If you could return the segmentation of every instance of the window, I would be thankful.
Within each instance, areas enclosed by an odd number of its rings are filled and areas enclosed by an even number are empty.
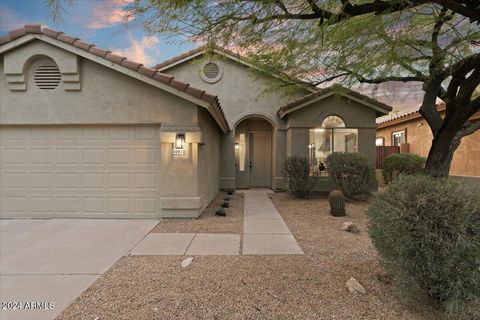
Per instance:
[[[327,156],[333,152],[357,152],[358,134],[358,129],[350,128],[346,128],[343,119],[337,116],[328,116],[322,123],[322,128],[309,129],[309,150],[310,170],[312,175],[326,175],[326,171],[327,169],[325,163]]]
[[[246,147],[245,134],[243,133],[242,132],[239,136],[238,148],[239,164],[239,171],[245,171],[246,153]]]
[[[376,137],[375,144],[377,146],[384,146],[384,138],[382,137],[378,137],[377,139]]]
[[[405,143],[406,143],[406,131],[404,130],[400,131],[394,132],[392,134],[392,145],[395,146],[400,146],[400,144]]]

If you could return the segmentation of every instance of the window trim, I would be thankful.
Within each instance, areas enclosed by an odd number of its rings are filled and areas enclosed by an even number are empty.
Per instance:
[[[375,144],[377,146],[385,146],[385,137],[381,136],[380,137],[376,137]],[[382,143],[381,145],[377,145],[377,143],[376,143],[378,139],[382,139]]]
[[[348,128],[348,127],[344,119],[340,115],[336,114],[330,114],[326,116],[325,116],[321,122],[319,128],[321,129],[325,129],[342,128]],[[332,127],[327,127],[323,126],[325,122],[329,117],[336,117],[338,118],[342,121],[343,125],[344,126]]]
[[[402,132],[404,133],[405,141],[402,143],[408,143],[407,140],[407,128],[404,128],[404,129],[396,131],[393,131],[391,134],[391,145],[394,146],[395,146],[394,141],[394,135],[398,133],[402,133]],[[398,145],[399,147],[401,146],[399,145]]]

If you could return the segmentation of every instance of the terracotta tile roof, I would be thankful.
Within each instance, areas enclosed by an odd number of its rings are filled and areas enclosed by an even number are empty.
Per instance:
[[[377,124],[381,127],[388,127],[388,126],[419,118],[423,116],[419,113],[419,107],[415,108],[417,109],[411,110],[405,110],[400,112],[392,113],[383,117],[377,118]],[[436,105],[437,110],[442,113],[446,109],[446,105],[443,102]],[[475,120],[480,119],[480,112],[473,115],[469,120]]]
[[[106,59],[112,62],[137,72],[140,74],[153,79],[201,100],[206,102],[218,110],[228,131],[229,128],[225,115],[217,96],[208,93],[204,90],[193,87],[190,84],[177,80],[172,76],[160,72],[153,68],[146,67],[142,64],[130,60],[126,57],[119,56],[108,51],[97,47],[93,44],[83,42],[78,38],[73,37],[66,35],[62,32],[56,31],[39,24],[26,25],[22,28],[11,31],[6,36],[0,37],[0,46],[28,34],[33,34],[44,35],[63,42],[88,52]]]
[[[182,60],[186,59],[199,53],[201,53],[207,49],[207,45],[204,45],[197,48],[190,50],[179,55],[164,61],[154,66],[153,68],[157,70],[161,69]],[[227,49],[218,46],[214,46],[213,50],[241,59],[241,57],[239,54]]]
[[[379,101],[362,94],[339,85],[334,85],[327,88],[319,89],[316,92],[308,94],[297,99],[280,108],[278,112],[279,115],[283,114],[296,107],[300,105],[316,98],[325,94],[330,93],[342,92],[343,91],[350,95],[370,103],[386,111],[384,113],[390,112],[393,108]]]
[[[419,114],[418,110],[404,110],[406,111],[402,111],[389,114],[382,117],[377,118],[376,122],[377,124],[381,124],[393,121],[399,119],[404,118],[411,115],[418,114]]]

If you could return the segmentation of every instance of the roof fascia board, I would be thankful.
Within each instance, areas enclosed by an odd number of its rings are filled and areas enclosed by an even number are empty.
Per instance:
[[[29,34],[27,35],[1,46],[0,53],[3,53],[29,41],[37,39],[58,47],[92,61],[131,77],[161,89],[167,92],[180,97],[192,103],[207,109],[211,110],[209,103],[203,100],[190,95],[160,82],[156,80],[145,76],[123,66],[112,62],[102,57],[93,54],[89,52],[66,43],[41,34]],[[217,123],[225,133],[229,126],[218,115],[218,111],[215,111],[216,117],[214,117]],[[13,45],[9,46],[12,42]]]
[[[180,60],[174,62],[161,68],[157,69],[158,71],[162,72],[165,70],[167,70],[181,64],[201,55],[205,52],[204,51],[200,51],[198,52],[193,54]]]
[[[344,93],[346,94],[341,94],[344,96],[363,105],[364,105],[373,109],[384,115],[386,115],[390,112],[389,111],[378,106],[374,104],[357,97],[349,94],[350,93]]]
[[[0,46],[0,54],[2,54],[13,49],[17,47],[33,40],[37,38],[37,35],[33,34],[27,34],[18,38],[8,42]]]
[[[307,101],[299,105],[292,108],[290,108],[286,110],[280,110],[279,116],[282,118],[286,115],[299,109],[301,109],[309,105],[333,95],[335,93],[333,92],[327,92],[313,99]]]
[[[204,49],[189,56],[158,69],[157,70],[162,72],[183,63],[195,58],[205,53],[207,49]],[[213,52],[217,54],[222,55],[230,59],[243,65],[261,72],[261,69],[246,62],[238,57],[217,49],[213,49]],[[306,90],[313,93],[318,91],[318,89],[314,88],[307,87]]]

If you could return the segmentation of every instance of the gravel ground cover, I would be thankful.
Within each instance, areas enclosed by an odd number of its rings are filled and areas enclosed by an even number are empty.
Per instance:
[[[379,264],[377,255],[366,232],[365,203],[347,204],[347,218],[336,218],[329,215],[326,197],[321,197],[305,200],[296,200],[285,194],[273,194],[272,200],[302,247],[306,255],[290,256],[219,256],[197,257],[187,269],[180,266],[183,257],[141,256],[124,257],[102,276],[57,318],[59,319],[271,319],[419,319],[452,320],[457,318],[443,314],[427,299],[421,299],[412,306],[401,303],[390,280]],[[344,284],[352,275],[368,290],[366,295],[349,293]],[[360,233],[352,234],[341,230],[342,223],[348,220],[359,225]]]
[[[232,195],[227,195],[226,192],[220,192],[212,201],[198,219],[162,219],[158,224],[151,232],[158,232],[173,233],[177,232],[182,233],[230,233],[239,234],[243,232],[243,214],[244,196],[242,193],[236,192]],[[215,211],[219,208],[226,197],[230,197],[229,206],[226,217],[215,216]]]

